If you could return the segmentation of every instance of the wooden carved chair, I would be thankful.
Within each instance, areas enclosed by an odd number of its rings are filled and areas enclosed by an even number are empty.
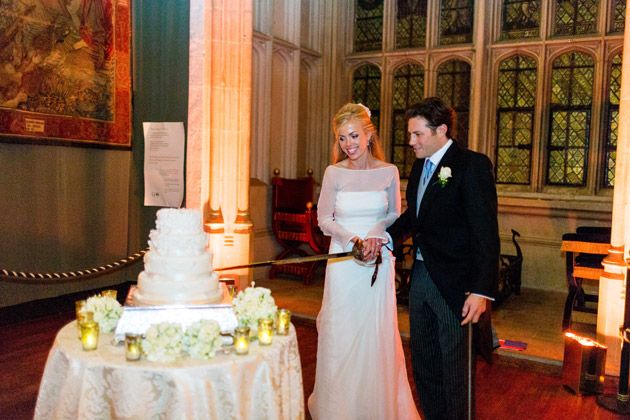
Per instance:
[[[294,179],[279,177],[279,170],[275,168],[272,180],[272,231],[277,242],[284,248],[274,259],[278,260],[298,256],[302,257],[315,254],[322,254],[327,252],[330,238],[323,235],[317,224],[317,214],[316,207],[313,203],[314,183],[312,176],[312,170],[308,170],[308,176]],[[269,272],[269,278],[273,278],[280,273],[284,273],[301,276],[304,285],[310,284],[315,268],[324,261],[307,263],[278,265],[272,266]],[[304,249],[310,249],[311,253]]]
[[[567,233],[562,236],[562,245],[561,250],[566,253],[566,274],[569,292],[566,300],[562,325],[563,331],[571,330],[571,316],[574,311],[586,313],[597,314],[598,295],[595,290],[590,291],[583,288],[588,283],[597,283],[603,273],[602,260],[608,253],[610,246],[610,228],[592,227],[578,227],[575,233]]]

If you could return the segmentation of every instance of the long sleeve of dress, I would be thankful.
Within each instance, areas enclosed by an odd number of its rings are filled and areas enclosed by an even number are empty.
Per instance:
[[[318,223],[320,228],[325,235],[331,236],[333,240],[337,242],[346,248],[355,234],[345,229],[335,221],[334,215],[335,203],[337,192],[337,186],[330,166],[325,171],[317,207],[318,217]]]
[[[400,184],[398,170],[396,167],[396,176],[392,177],[390,185],[386,189],[388,205],[387,213],[384,219],[371,228],[365,238],[379,238],[388,241],[389,239],[385,231],[390,226],[396,221],[400,214],[401,207]]]

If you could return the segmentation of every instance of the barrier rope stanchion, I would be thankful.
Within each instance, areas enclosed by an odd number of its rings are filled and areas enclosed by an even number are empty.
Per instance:
[[[90,278],[95,278],[113,273],[141,261],[143,256],[148,250],[146,249],[122,259],[106,265],[84,270],[59,273],[46,273],[18,272],[0,268],[0,281],[24,282],[29,283],[47,283],[51,280],[56,281],[75,281]]]

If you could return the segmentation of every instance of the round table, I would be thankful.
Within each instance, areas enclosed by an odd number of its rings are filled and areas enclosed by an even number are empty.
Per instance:
[[[126,362],[124,344],[114,345],[114,334],[101,334],[98,349],[94,351],[83,351],[75,322],[71,322],[60,330],[50,351],[40,386],[34,419],[214,419],[218,420],[237,419],[304,419],[304,401],[301,366],[295,329],[292,325],[288,336],[273,336],[273,344],[262,347],[257,340],[253,341],[248,355],[226,355],[221,352],[209,360],[195,359],[186,355],[171,363],[150,362],[144,359],[134,362]]]

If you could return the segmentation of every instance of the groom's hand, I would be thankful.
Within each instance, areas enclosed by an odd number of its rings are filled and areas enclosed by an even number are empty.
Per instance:
[[[478,322],[481,315],[486,309],[486,298],[477,295],[470,294],[466,300],[463,306],[462,315],[464,319],[461,323],[461,325],[465,325],[471,322],[476,323]]]

